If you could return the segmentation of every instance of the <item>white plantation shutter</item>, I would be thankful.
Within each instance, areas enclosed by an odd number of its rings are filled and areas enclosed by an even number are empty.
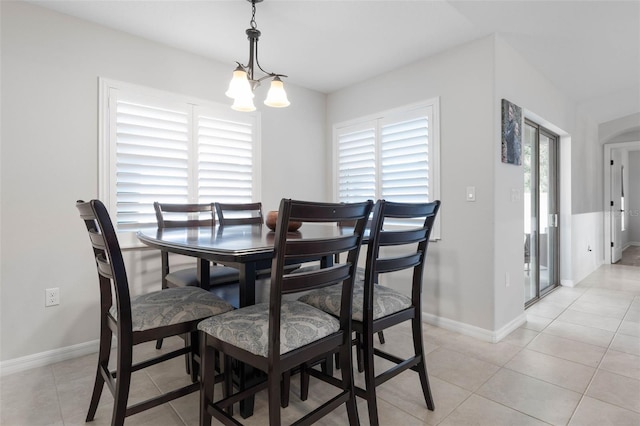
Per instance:
[[[422,104],[385,112],[376,116],[334,126],[336,198],[340,202],[354,202],[381,199],[398,202],[427,202],[437,200],[439,196],[438,172],[439,168],[438,99],[433,99]],[[432,238],[439,239],[439,219],[432,233]]]
[[[201,203],[218,201],[231,202],[249,202],[259,198],[259,186],[256,178],[259,174],[258,114],[237,113],[225,107],[128,84],[101,79],[100,86],[101,109],[100,120],[100,187],[99,196],[108,207],[124,247],[138,244],[134,232],[140,228],[157,225],[152,202],[179,203]]]
[[[138,229],[142,225],[156,223],[153,202],[161,199],[165,202],[178,203],[188,201],[189,145],[189,118],[187,109],[178,110],[143,104],[119,98],[116,102],[116,186],[116,221],[118,230],[129,230]]]
[[[390,201],[403,202],[424,202],[430,200],[429,193],[429,152],[428,119],[425,111],[414,118],[405,119],[381,125],[380,181],[381,181],[380,197]]]
[[[340,202],[360,202],[375,198],[376,180],[375,127],[364,125],[359,129],[355,126],[348,129],[338,135],[338,198]]]
[[[253,123],[216,118],[208,114],[198,115],[198,186],[199,202],[208,202],[245,203],[253,201],[253,172],[254,168],[253,155]]]

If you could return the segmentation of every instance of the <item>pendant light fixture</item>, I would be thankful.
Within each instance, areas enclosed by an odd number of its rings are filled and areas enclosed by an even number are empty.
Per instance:
[[[286,75],[266,72],[260,65],[258,59],[258,40],[261,34],[257,27],[255,19],[256,4],[264,0],[246,0],[252,3],[252,17],[250,23],[250,28],[246,30],[250,45],[249,60],[246,66],[238,62],[228,89],[225,94],[234,100],[232,109],[239,111],[254,111],[256,108],[253,101],[254,95],[254,91],[260,84],[263,80],[272,79],[271,86],[265,99],[264,104],[271,107],[286,107],[290,105],[283,83],[280,77],[287,77]],[[254,66],[267,75],[257,79],[254,74]]]

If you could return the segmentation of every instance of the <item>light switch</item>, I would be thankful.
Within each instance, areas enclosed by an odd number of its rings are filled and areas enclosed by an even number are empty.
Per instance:
[[[476,201],[475,192],[475,188],[474,186],[470,186],[466,188],[466,201],[473,202],[471,201]]]

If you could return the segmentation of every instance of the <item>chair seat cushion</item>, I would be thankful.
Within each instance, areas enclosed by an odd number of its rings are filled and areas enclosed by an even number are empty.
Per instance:
[[[230,311],[234,309],[232,305],[217,296],[197,287],[182,287],[178,288],[171,288],[141,295],[131,299],[133,332],[140,331],[202,319]],[[117,319],[117,310],[114,304],[110,310],[111,315]]]
[[[222,284],[234,283],[239,281],[239,271],[235,268],[218,265],[210,265],[210,284],[211,286]],[[170,272],[166,277],[167,281],[176,287],[195,286],[199,286],[197,268],[187,268]]]
[[[242,308],[214,317],[209,318],[199,323],[198,329],[214,337],[259,356],[267,357],[268,350],[269,306],[266,302]],[[307,304],[296,301],[282,301],[281,313],[280,353],[283,354],[321,339],[338,331],[340,327],[339,321],[334,317]]]
[[[411,307],[411,299],[405,295],[393,289],[380,285],[374,285],[373,300],[373,319],[375,320]],[[338,317],[340,313],[341,295],[341,285],[336,285],[313,291],[299,298],[299,300]],[[361,322],[363,321],[363,311],[364,285],[361,281],[357,281],[354,285],[354,289],[352,315],[352,319]]]

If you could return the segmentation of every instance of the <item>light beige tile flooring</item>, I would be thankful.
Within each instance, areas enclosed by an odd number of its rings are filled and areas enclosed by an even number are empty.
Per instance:
[[[378,397],[382,425],[488,425],[640,425],[640,267],[604,265],[574,288],[560,288],[529,309],[526,323],[497,344],[491,344],[429,325],[424,327],[427,362],[436,409],[432,413],[425,408],[416,373],[405,372],[379,388]],[[0,425],[82,425],[84,421],[92,387],[95,354],[4,377],[1,381],[0,406]],[[198,421],[198,394],[194,394],[128,418],[127,425],[195,425]],[[187,381],[182,358],[164,364],[135,374],[131,400],[138,401],[165,389],[173,383]],[[402,352],[410,345],[408,329],[400,328],[386,333],[386,347]],[[287,424],[308,407],[297,398],[298,382],[293,378],[291,404],[283,413],[283,423]],[[94,425],[110,424],[112,397],[105,388]],[[257,396],[255,415],[246,421],[250,425],[266,425],[267,408],[265,394]],[[315,404],[331,390],[325,385],[313,380],[309,405]],[[347,423],[346,411],[342,408],[321,422],[327,425],[342,425]],[[359,399],[358,407],[362,424],[368,424],[366,404]],[[152,343],[141,348],[139,356],[155,351]],[[165,348],[182,344],[180,338],[165,343]]]

